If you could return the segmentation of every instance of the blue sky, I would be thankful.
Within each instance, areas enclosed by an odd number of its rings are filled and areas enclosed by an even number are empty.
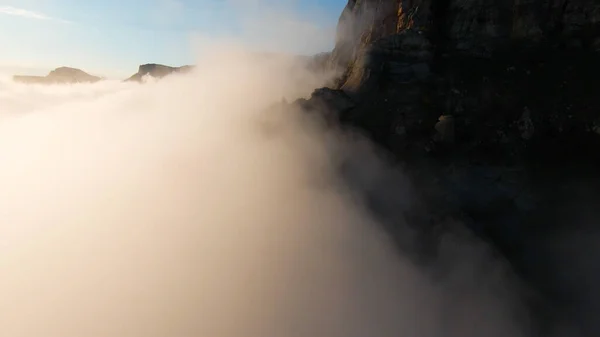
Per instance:
[[[49,69],[64,65],[78,67],[89,72],[112,77],[128,75],[136,70],[139,64],[153,62],[174,65],[194,63],[195,56],[207,45],[206,39],[231,40],[262,50],[309,54],[331,49],[334,37],[335,24],[347,0],[118,0],[0,0],[0,67],[44,72]]]

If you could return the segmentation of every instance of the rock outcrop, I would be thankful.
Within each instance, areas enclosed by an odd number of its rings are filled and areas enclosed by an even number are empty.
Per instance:
[[[131,76],[125,81],[134,81],[141,82],[145,76],[150,76],[154,78],[162,78],[171,74],[178,73],[185,73],[191,71],[194,67],[189,65],[178,67],[174,67],[158,64],[145,64],[139,66],[138,72]]]
[[[325,112],[328,119],[359,130],[393,155],[411,177],[425,206],[409,218],[422,227],[431,227],[437,219],[450,217],[459,219],[492,244],[545,300],[536,314],[549,315],[544,321],[548,330],[561,317],[575,325],[586,335],[598,335],[600,324],[583,314],[597,309],[597,304],[584,293],[593,288],[581,286],[576,297],[563,283],[564,272],[548,254],[558,231],[567,237],[579,230],[598,230],[594,225],[600,214],[594,205],[600,204],[600,100],[600,2],[589,0],[349,0],[339,20],[337,41],[328,61],[329,67],[340,69],[343,74],[332,87],[317,90],[310,99],[295,102],[305,110]],[[578,256],[561,256],[563,263],[574,263]],[[389,221],[388,231],[394,233],[394,221]]]
[[[47,76],[21,76],[17,75],[13,76],[13,80],[16,82],[31,84],[63,84],[86,83],[93,83],[101,80],[102,78],[91,75],[79,69],[67,67],[60,67],[50,72]]]

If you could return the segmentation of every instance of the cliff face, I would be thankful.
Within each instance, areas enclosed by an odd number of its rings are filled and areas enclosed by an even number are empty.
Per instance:
[[[369,69],[379,64],[378,57],[394,54],[406,54],[409,50],[422,49],[424,54],[431,51],[436,55],[459,52],[467,55],[490,58],[503,53],[512,52],[516,47],[520,50],[545,47],[600,51],[600,3],[592,0],[380,0],[350,0],[339,19],[337,42],[333,54],[332,63],[345,68],[351,65],[348,76],[351,80],[346,85],[347,90],[357,90],[369,73],[377,70]]]
[[[62,84],[85,83],[93,83],[101,80],[101,78],[88,74],[81,70],[75,68],[65,67],[61,67],[52,71],[46,76],[19,76],[17,75],[13,77],[13,81],[30,84]]]
[[[458,50],[474,54],[489,55],[496,50],[508,47],[517,41],[557,43],[564,41],[572,45],[595,49],[599,49],[598,26],[600,19],[600,3],[592,0],[399,0],[349,0],[339,20],[336,51],[343,54],[357,46],[371,43],[387,36],[397,34],[409,29],[413,29],[424,32],[437,43],[443,44],[450,50]]]
[[[349,0],[339,20],[337,42],[329,60],[330,66],[341,68],[343,73],[333,88],[342,91],[328,96],[354,100],[353,108],[337,114],[342,120],[359,125],[380,143],[395,151],[416,146],[427,152],[440,143],[472,144],[471,149],[483,149],[475,143],[484,143],[500,150],[518,152],[531,144],[548,141],[549,137],[578,133],[579,139],[590,138],[593,143],[600,132],[600,102],[593,89],[600,84],[600,67],[596,59],[600,56],[600,2],[592,0]],[[316,94],[313,100],[321,106],[335,106],[336,102]],[[453,131],[442,132],[445,127]]]
[[[438,143],[479,141],[501,149],[525,142],[534,143],[553,135],[576,133],[594,138],[600,131],[600,103],[592,88],[600,86],[598,58],[600,54],[600,2],[592,0],[350,0],[339,19],[337,43],[330,57],[330,65],[341,68],[343,73],[334,88],[343,91],[328,97],[353,98],[355,105],[340,115],[341,120],[357,123],[380,142],[393,150],[415,143],[406,141],[407,135],[429,137],[428,133],[435,133],[431,140]],[[452,131],[442,134],[441,129],[451,127]],[[424,145],[424,149],[431,149],[434,143]],[[379,108],[373,109],[373,100]]]
[[[589,282],[600,282],[600,276],[589,270],[576,271],[589,278],[575,290],[564,285],[565,264],[575,264],[581,256],[560,254],[553,251],[553,244],[580,231],[597,231],[600,198],[600,100],[597,89],[600,85],[600,1],[590,0],[349,0],[339,20],[337,42],[329,60],[330,66],[341,68],[344,73],[333,87],[317,89],[310,99],[296,102],[303,110],[325,113],[328,119],[359,130],[389,152],[412,178],[424,207],[411,211],[411,222],[422,229],[441,226],[437,219],[449,217],[459,219],[493,244],[544,300],[536,314],[542,315],[544,328],[550,329],[561,318],[578,327],[584,335],[598,335],[600,324],[585,314],[599,309]],[[393,190],[370,192],[372,199],[393,198]],[[392,234],[399,216],[384,215]]]

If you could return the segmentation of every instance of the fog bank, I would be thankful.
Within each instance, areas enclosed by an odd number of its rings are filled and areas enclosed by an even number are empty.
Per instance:
[[[288,62],[260,62],[233,46],[220,46],[200,60],[194,72],[143,84],[112,82],[67,86],[29,86],[0,81],[0,296],[0,335],[4,337],[176,337],[199,336],[227,337],[478,336],[522,336],[528,326],[514,317],[522,317],[509,273],[503,265],[493,261],[485,247],[460,235],[445,240],[444,278],[435,280],[434,271],[415,266],[408,258],[400,254],[365,206],[359,189],[346,183],[338,174],[342,161],[365,162],[361,189],[375,183],[386,171],[372,168],[379,158],[370,151],[355,152],[346,135],[323,129],[318,122],[286,110],[277,115],[265,115],[264,108],[281,100],[305,96],[326,79]]]

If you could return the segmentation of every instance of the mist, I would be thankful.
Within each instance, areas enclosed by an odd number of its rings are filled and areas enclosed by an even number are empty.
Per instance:
[[[307,96],[332,75],[314,74],[291,61],[258,59],[236,45],[215,44],[198,62],[194,72],[136,85],[114,81],[60,86],[23,85],[4,80],[0,81],[0,335],[4,337],[182,337],[193,336],[236,337],[489,336],[526,336],[528,323],[518,296],[519,287],[506,264],[496,259],[486,245],[461,231],[445,237],[441,249],[445,258],[429,268],[418,265],[383,231],[382,219],[373,214],[362,195],[382,182],[398,184],[399,207],[412,207],[410,187],[402,173],[390,167],[363,138],[326,128],[319,120],[289,108],[269,114],[264,111],[275,102]],[[340,173],[340,167],[351,161],[356,179],[350,183]],[[408,242],[414,240],[410,228],[399,222]]]

